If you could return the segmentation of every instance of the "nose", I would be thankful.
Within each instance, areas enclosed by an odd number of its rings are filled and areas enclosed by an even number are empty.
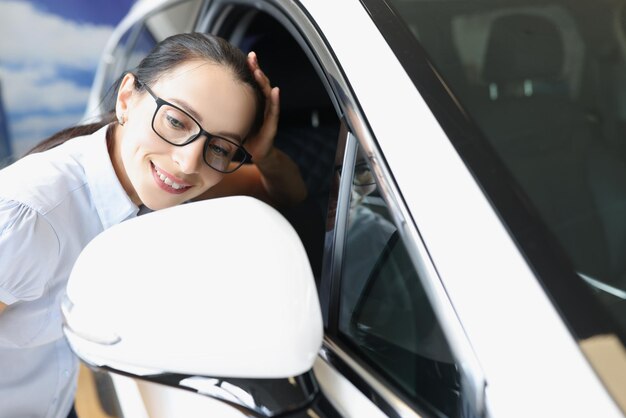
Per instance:
[[[173,161],[179,166],[180,170],[186,174],[191,174],[198,173],[204,163],[203,158],[203,153],[205,138],[202,137],[184,146],[173,146],[174,149],[172,155]]]

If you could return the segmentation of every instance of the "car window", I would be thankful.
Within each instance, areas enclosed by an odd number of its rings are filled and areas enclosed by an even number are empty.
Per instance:
[[[442,100],[430,100],[431,109],[506,224],[578,340],[605,333],[613,333],[626,340],[626,132],[626,61],[625,0],[591,3],[577,0],[529,1],[464,1],[388,0],[393,13],[394,24],[383,30],[419,90],[434,96],[433,84],[420,84],[418,68],[427,67],[435,70],[441,93],[451,104],[446,109],[441,106]],[[579,306],[587,306],[582,316]],[[363,0],[368,6],[375,2]]]
[[[377,186],[368,164],[363,158],[358,158],[352,170],[352,186],[340,281],[339,330],[344,339],[374,368],[387,377],[403,392],[426,409],[431,409],[447,416],[457,416],[460,390],[458,370],[442,331],[402,239],[392,221],[385,202],[378,193]]]
[[[484,192],[574,337],[579,343],[591,364],[612,393],[620,394],[624,391],[599,364],[606,361],[614,371],[624,366],[622,357],[611,357],[585,350],[586,342],[607,334],[620,341],[622,353],[626,336],[626,191],[626,117],[625,106],[626,42],[625,19],[626,1],[590,2],[578,0],[551,0],[539,2],[530,0],[474,1],[392,0],[362,0],[440,125]]]
[[[138,65],[141,60],[149,53],[152,48],[156,45],[157,41],[146,25],[147,24],[142,24],[141,28],[132,46],[129,50],[125,62],[125,68],[118,69],[118,73],[122,73],[125,70],[131,70]]]
[[[107,89],[111,86],[127,65],[127,61],[125,57],[128,51],[132,46],[128,44],[136,38],[136,34],[142,30],[143,23],[139,23],[134,25],[123,34],[114,49],[111,55],[112,57],[111,61],[115,65],[107,70],[103,84],[102,83],[104,89],[101,93],[102,96],[107,93]],[[145,50],[144,55],[149,51]]]
[[[179,2],[153,12],[130,27],[121,37],[113,52],[110,61],[115,64],[107,70],[103,86],[104,90],[100,93],[106,95],[109,88],[124,71],[131,70],[142,60],[159,41],[171,35],[192,31],[195,27],[199,10],[204,0],[188,0]]]

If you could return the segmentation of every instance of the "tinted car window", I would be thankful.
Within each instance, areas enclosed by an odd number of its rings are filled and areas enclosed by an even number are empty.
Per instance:
[[[457,369],[441,329],[405,247],[391,219],[384,201],[377,193],[377,186],[366,162],[359,159],[354,168],[347,230],[342,265],[339,316],[339,331],[366,361],[396,384],[398,388],[427,409],[433,409],[448,416],[458,416],[459,382]]]
[[[204,0],[189,0],[179,2],[155,11],[142,20],[131,26],[121,37],[113,52],[111,61],[115,63],[115,67],[108,71],[104,85],[105,89],[109,87],[124,71],[131,70],[141,61],[160,40],[177,33],[191,32],[195,27],[198,13]],[[101,94],[107,94],[106,89]]]
[[[539,274],[571,324],[578,329],[580,338],[606,331],[605,323],[624,338],[626,323],[626,193],[626,124],[624,79],[626,72],[626,47],[623,21],[625,1],[594,3],[578,1],[423,1],[391,0],[390,5],[406,30],[403,40],[411,38],[414,51],[430,63],[463,110],[463,120],[467,114],[498,161],[497,168],[504,167],[509,195],[517,201],[517,208],[510,211],[495,193],[490,196],[526,254],[535,254],[534,265],[546,253],[541,262],[551,274]],[[480,172],[481,168],[475,164],[472,168],[481,183],[488,186],[496,172]],[[588,313],[581,317],[573,306],[589,305]],[[474,139],[468,129],[459,134],[459,140]],[[530,241],[528,231],[541,231],[541,238]],[[525,212],[523,223],[508,215]],[[416,62],[415,55],[403,61],[407,68]],[[602,324],[591,318],[607,318]]]
[[[152,48],[156,45],[157,41],[144,24],[141,29],[138,35],[133,46],[128,53],[126,65],[126,69],[131,69],[137,66],[142,59],[149,53]]]

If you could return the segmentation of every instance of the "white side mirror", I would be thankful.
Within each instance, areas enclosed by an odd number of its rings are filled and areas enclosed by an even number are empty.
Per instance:
[[[246,197],[231,197],[188,204],[152,213],[124,222],[105,231],[88,244],[77,261],[69,281],[63,308],[66,322],[65,332],[72,348],[85,362],[136,375],[153,375],[161,372],[220,377],[273,379],[300,375],[310,370],[321,346],[323,333],[320,309],[314,280],[304,248],[295,230],[276,210],[257,200]]]

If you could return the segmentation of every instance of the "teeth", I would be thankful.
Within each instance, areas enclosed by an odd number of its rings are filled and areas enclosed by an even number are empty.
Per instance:
[[[177,190],[182,189],[184,186],[177,183],[173,181],[155,168],[155,170],[160,179],[166,184],[173,188]]]

